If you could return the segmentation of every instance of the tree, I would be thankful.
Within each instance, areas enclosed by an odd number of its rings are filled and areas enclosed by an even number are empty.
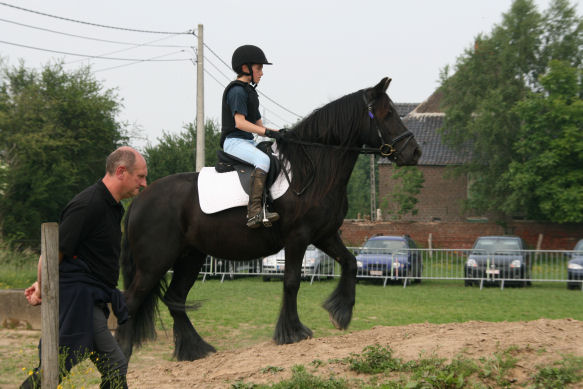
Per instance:
[[[196,162],[196,130],[193,123],[189,123],[184,127],[182,132],[174,135],[164,132],[161,138],[157,139],[159,143],[155,146],[147,146],[144,153],[144,156],[148,163],[148,181],[152,182],[160,178],[174,173],[195,171]],[[205,124],[205,166],[215,166],[217,161],[216,153],[219,148],[220,132],[218,124],[214,121],[208,119]]]
[[[459,169],[460,173],[469,174],[472,179],[471,193],[467,206],[478,211],[502,211],[508,215],[537,216],[529,213],[533,208],[523,209],[516,203],[507,202],[517,188],[509,180],[507,173],[516,158],[515,148],[523,134],[521,113],[514,108],[522,101],[531,98],[532,94],[546,94],[540,81],[542,76],[548,72],[551,59],[563,60],[580,69],[583,57],[583,21],[575,16],[574,9],[567,0],[555,0],[544,16],[537,12],[532,0],[514,0],[509,12],[504,14],[502,23],[494,28],[490,36],[481,35],[476,38],[474,46],[466,51],[457,61],[454,75],[448,78],[445,74],[442,81],[443,103],[447,119],[442,130],[445,142],[461,150],[468,145],[471,151],[470,161]]]
[[[508,210],[523,209],[531,216],[556,222],[583,222],[583,142],[583,73],[565,62],[555,60],[550,62],[549,72],[540,79],[546,93],[533,93],[515,106],[514,110],[522,122],[518,140],[515,144],[515,158],[511,163],[504,179],[508,181],[512,192],[503,204],[503,208]]]
[[[351,176],[347,187],[348,209],[346,218],[353,219],[357,218],[358,214],[365,215],[370,213],[370,156],[366,155],[359,155]]]
[[[415,166],[406,166],[398,167],[394,164],[394,172],[392,179],[396,181],[390,193],[381,200],[381,208],[391,215],[393,219],[399,219],[403,216],[409,213],[414,216],[418,212],[416,205],[418,201],[416,197],[419,194],[424,182],[423,173]]]
[[[0,83],[0,165],[2,169],[0,176],[0,189],[4,192],[0,199],[0,214],[4,238],[12,241],[21,240],[38,243],[41,222],[58,220],[60,211],[74,195],[103,176],[106,156],[125,141],[124,130],[115,118],[121,104],[112,90],[104,90],[101,84],[94,79],[88,67],[71,72],[64,71],[61,64],[47,65],[39,72],[27,68],[21,63],[18,68],[1,68]]]

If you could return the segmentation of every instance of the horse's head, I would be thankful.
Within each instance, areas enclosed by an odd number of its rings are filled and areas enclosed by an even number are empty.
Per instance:
[[[386,91],[392,79],[385,76],[376,86],[363,90],[363,103],[367,108],[367,115],[365,129],[361,134],[361,139],[362,143],[372,147],[379,147],[381,151],[381,155],[387,157],[398,165],[416,165],[421,155],[421,150],[413,135],[406,127],[403,123],[393,103],[386,93]]]

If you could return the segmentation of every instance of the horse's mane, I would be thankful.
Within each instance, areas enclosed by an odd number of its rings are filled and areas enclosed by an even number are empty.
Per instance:
[[[283,140],[278,142],[278,146],[282,160],[288,160],[291,166],[292,188],[296,193],[305,188],[305,196],[317,201],[325,196],[337,182],[335,178],[345,176],[348,161],[343,161],[351,154],[356,161],[356,155],[353,150],[349,151],[337,146],[353,147],[358,144],[359,130],[366,108],[362,99],[362,90],[342,97],[315,110],[285,133]],[[320,145],[309,145],[294,143],[294,141],[312,142]],[[321,147],[322,144],[336,146],[332,148]],[[347,167],[352,169],[353,165]]]

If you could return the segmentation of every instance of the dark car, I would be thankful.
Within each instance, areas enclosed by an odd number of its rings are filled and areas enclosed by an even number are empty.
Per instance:
[[[311,277],[326,278],[333,277],[334,273],[334,260],[313,245],[309,245],[306,250],[303,259],[301,272],[303,277]],[[273,276],[281,277],[283,275],[285,267],[285,250],[281,249],[278,253],[263,258],[262,263],[263,280],[268,281]]]
[[[570,289],[583,288],[583,240],[581,238],[575,246],[573,250],[574,251],[571,258],[568,262],[567,270],[568,276],[567,288]]]
[[[512,236],[482,236],[477,239],[467,260],[465,266],[465,285],[470,286],[475,283],[489,282],[490,283],[502,281],[515,282],[522,286],[530,285],[530,260],[523,241],[520,237]]]
[[[395,279],[403,279],[405,283],[408,281],[421,282],[421,279],[423,266],[421,254],[417,249],[415,242],[408,235],[398,236],[393,236],[379,235],[368,239],[363,246],[356,257],[358,269],[357,275],[367,277],[379,277]]]

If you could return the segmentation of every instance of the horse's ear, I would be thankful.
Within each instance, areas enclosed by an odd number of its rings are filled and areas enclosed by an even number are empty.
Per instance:
[[[372,88],[371,87],[372,91],[370,98],[375,99],[379,98],[381,95],[385,94],[392,79],[388,77],[384,77],[378,84]]]
[[[376,99],[385,94],[392,79],[388,77],[384,77],[378,84],[371,88],[366,90],[366,92],[367,100],[372,101],[376,100]]]
[[[391,81],[391,78],[387,77],[385,77],[374,87],[377,97],[378,95],[386,93],[386,91]]]

